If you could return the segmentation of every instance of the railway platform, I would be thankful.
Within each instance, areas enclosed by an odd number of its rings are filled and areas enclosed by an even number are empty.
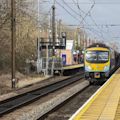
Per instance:
[[[57,70],[58,73],[58,70],[60,74],[63,75],[68,75],[73,73],[73,74],[83,68],[84,68],[84,64],[75,64],[77,65],[72,65],[64,66],[60,68],[56,68],[55,67],[54,72],[55,74]]]
[[[79,109],[76,112],[69,120],[120,120],[120,67],[109,79],[100,89],[98,89],[94,95]]]
[[[65,66],[64,65],[63,70],[67,70],[80,68],[84,66],[83,64],[79,64],[75,65]]]

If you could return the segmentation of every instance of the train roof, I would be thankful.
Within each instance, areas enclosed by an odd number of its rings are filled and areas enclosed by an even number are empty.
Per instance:
[[[95,43],[86,48],[98,47],[101,47],[109,49],[111,48],[105,45],[106,44],[99,43]]]
[[[102,43],[95,43],[91,45],[86,48],[87,49],[96,47],[100,47],[105,48],[111,50],[112,50],[118,55],[120,55],[120,53],[112,48]]]

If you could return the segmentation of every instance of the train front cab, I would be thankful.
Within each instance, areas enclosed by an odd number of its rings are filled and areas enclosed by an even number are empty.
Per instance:
[[[98,81],[105,81],[107,77],[108,79],[110,72],[110,52],[108,48],[94,47],[96,48],[89,48],[85,50],[85,56],[84,60],[85,70],[85,78],[91,82]]]

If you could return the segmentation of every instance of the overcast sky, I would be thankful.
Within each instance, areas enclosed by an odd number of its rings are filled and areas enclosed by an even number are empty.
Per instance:
[[[85,29],[88,34],[89,37],[94,38],[107,42],[117,42],[119,46],[120,40],[120,0],[56,0],[56,16],[58,19],[62,19],[63,22],[69,25],[76,25],[83,26],[80,23],[84,17],[84,21],[82,22],[84,25],[86,29]],[[50,4],[44,3],[44,7],[46,11],[49,10],[53,2],[52,0],[45,0]],[[86,12],[87,14],[89,10],[89,15],[88,13],[86,17]],[[78,1],[78,4],[75,4],[75,2],[77,3]],[[68,6],[66,4],[67,2]]]

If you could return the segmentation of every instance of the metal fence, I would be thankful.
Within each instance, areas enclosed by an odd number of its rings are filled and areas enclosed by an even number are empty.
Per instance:
[[[50,57],[52,58],[42,58],[38,60],[37,61],[37,72],[39,73],[43,72],[45,76],[46,75],[53,75],[54,74],[54,70],[62,70],[63,67],[62,60],[61,58],[54,58]]]

